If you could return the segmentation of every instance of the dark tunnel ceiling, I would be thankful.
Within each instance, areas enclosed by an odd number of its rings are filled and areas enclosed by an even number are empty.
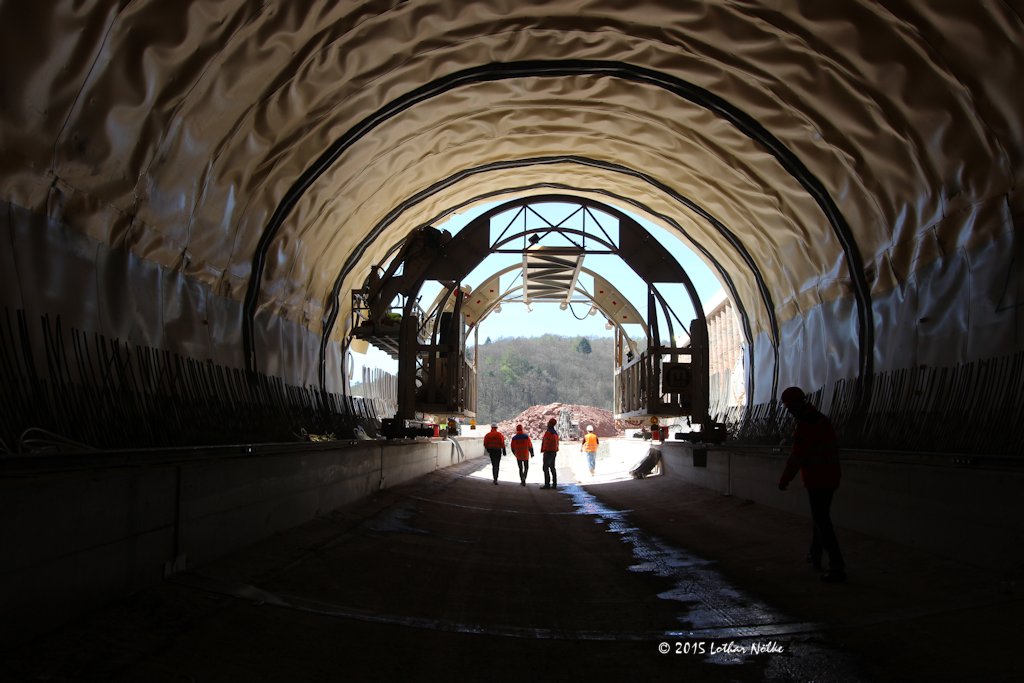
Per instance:
[[[1021,172],[1023,32],[1019,9],[1007,2],[645,2],[623,9],[620,2],[235,2],[8,3],[0,7],[0,20],[18,39],[4,41],[3,194],[10,203],[59,217],[89,237],[186,275],[261,314],[282,316],[320,334],[327,319],[333,341],[345,334],[349,291],[410,229],[475,203],[565,188],[681,228],[708,261],[732,278],[735,295],[749,315],[752,335],[778,336],[771,320],[787,321],[825,302],[854,299],[845,325],[860,347],[860,371],[871,370],[872,297],[889,292],[946,251],[991,240],[1006,221],[949,220],[960,211],[1012,195]]]

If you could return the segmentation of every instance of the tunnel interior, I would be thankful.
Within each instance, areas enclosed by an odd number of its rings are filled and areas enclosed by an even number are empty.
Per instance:
[[[519,652],[526,636],[544,654],[583,653],[594,676],[637,666],[611,644],[620,635],[646,646],[669,635],[693,643],[725,602],[740,616],[717,624],[738,638],[784,633],[811,644],[796,656],[746,659],[730,670],[667,658],[702,677],[791,680],[830,670],[829,680],[860,680],[844,651],[818,638],[825,631],[856,641],[865,663],[902,672],[1006,680],[1021,604],[1021,454],[1024,441],[1024,138],[1024,10],[1018,0],[916,1],[439,0],[186,0],[163,2],[0,2],[0,402],[0,548],[12,548],[1,570],[1,675],[112,670],[138,681],[198,671],[282,677],[346,650],[329,671],[402,673],[435,655],[442,666],[471,651],[451,643],[483,634],[504,654]],[[353,396],[345,367],[358,322],[352,297],[393,254],[456,215],[553,198],[642,217],[692,249],[719,280],[742,320],[746,402],[727,415],[734,444],[662,444],[663,477],[594,487],[569,482],[556,493],[519,481],[475,481],[480,443],[435,439],[356,439],[396,415],[395,401]],[[853,565],[851,586],[833,593],[794,574],[805,548],[807,501],[778,491],[780,391],[800,385],[838,430],[846,476],[834,511]],[[545,598],[574,597],[587,611],[569,615],[516,582],[492,602],[488,571],[496,559],[509,580],[524,566]],[[576,578],[597,562],[613,591],[594,600]],[[754,591],[713,583],[702,558],[713,557]],[[664,556],[638,526],[706,555]],[[683,624],[672,601],[687,591],[704,600]],[[81,618],[82,622],[24,649],[19,643]],[[653,673],[654,650],[632,652]],[[634,243],[625,259],[637,262],[649,252]],[[310,433],[342,437],[306,444]]]
[[[343,362],[353,289],[410,233],[472,206],[557,192],[639,213],[692,245],[715,271],[743,316],[749,351],[749,402],[735,420],[751,439],[772,419],[780,387],[802,385],[856,445],[1012,453],[1021,445],[1020,429],[994,430],[986,423],[1021,424],[1020,127],[1018,88],[1022,23],[1012,3],[932,7],[903,2],[778,6],[738,3],[650,3],[631,8],[581,1],[550,3],[265,3],[189,2],[174,8],[118,3],[95,7],[66,3],[2,8],[5,24],[20,27],[4,58],[3,169],[3,341],[10,417],[3,436],[7,451],[17,451],[27,429],[42,428],[70,443],[101,439],[74,426],[119,411],[139,425],[163,408],[189,425],[200,397],[241,423],[240,403],[263,412],[238,431],[276,422],[284,434],[299,413],[345,428],[377,416],[375,406],[349,397]],[[943,428],[953,422],[977,425],[969,439]],[[138,429],[117,442],[131,445],[153,429]],[[192,443],[215,438],[198,427]]]

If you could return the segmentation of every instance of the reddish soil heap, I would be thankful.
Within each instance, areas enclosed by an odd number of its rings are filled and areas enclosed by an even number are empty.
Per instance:
[[[573,423],[578,423],[580,434],[585,433],[587,425],[593,425],[595,434],[601,437],[621,436],[622,432],[616,429],[613,413],[605,409],[575,404],[553,403],[529,407],[513,419],[497,423],[499,430],[508,438],[515,434],[515,426],[520,423],[531,439],[539,439],[546,428],[549,418],[557,418],[562,407],[571,411]]]

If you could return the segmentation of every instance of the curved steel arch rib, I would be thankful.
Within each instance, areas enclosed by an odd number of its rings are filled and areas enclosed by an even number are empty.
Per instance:
[[[427,221],[432,224],[438,222],[451,213],[491,198],[532,192],[543,189],[566,192],[574,196],[578,193],[605,196],[627,205],[634,207],[647,216],[655,218],[670,226],[679,233],[691,248],[699,252],[715,269],[718,280],[727,289],[736,309],[744,339],[747,343],[747,408],[753,405],[753,390],[755,383],[753,351],[753,334],[749,314],[730,273],[704,246],[700,241],[694,239],[683,226],[673,217],[662,213],[633,197],[629,197],[601,188],[587,188],[556,183],[539,183],[525,186],[510,187],[503,190],[484,193],[452,206]],[[348,273],[340,273],[333,289],[332,310],[329,316],[332,328],[338,313],[340,290],[343,278]],[[778,374],[777,325],[776,332],[772,339],[773,360],[772,383],[772,396],[777,392]],[[328,336],[322,337],[320,362],[320,382],[324,384],[325,359]],[[771,320],[774,312],[766,301],[767,312]],[[391,252],[399,249],[397,243]]]
[[[683,284],[697,320],[688,328],[690,361],[696,383],[692,407],[706,416],[707,404],[708,337],[706,317],[696,289],[685,268],[638,221],[617,208],[587,197],[562,194],[544,194],[514,198],[491,208],[471,220],[456,235],[443,239],[436,227],[417,230],[377,283],[362,290],[367,313],[365,334],[375,337],[385,314],[395,297],[405,297],[399,344],[399,414],[395,417],[412,417],[415,398],[413,356],[404,344],[416,342],[408,321],[416,320],[412,310],[427,279],[445,285],[425,317],[435,319],[435,329],[452,291],[460,298],[453,308],[461,326],[461,282],[492,254],[513,253],[523,256],[523,265],[504,269],[500,273],[522,268],[524,300],[528,303],[526,274],[530,261],[550,279],[538,295],[541,300],[571,298],[585,254],[615,255],[647,283],[648,314],[645,329],[648,350],[677,357],[672,343],[662,344],[654,306],[660,305],[668,331],[667,339],[674,339],[672,317],[682,324],[655,284]],[[540,206],[556,204],[575,207],[570,217],[584,209],[595,210],[617,221],[614,238],[596,217],[596,231],[565,224],[568,218],[554,224],[538,210]],[[623,305],[608,310],[592,293],[586,295],[611,324],[621,327],[618,315]],[[533,246],[539,242],[531,237],[557,232],[569,245]],[[526,210],[542,219],[543,225],[513,227]],[[515,214],[498,236],[494,238],[492,220],[501,214]],[[643,320],[629,302],[629,321]],[[507,294],[498,294],[493,303],[499,302]],[[394,275],[399,267],[403,272],[401,276]],[[588,239],[598,246],[587,246]],[[611,281],[604,286],[615,289]]]
[[[864,390],[861,398],[869,396],[874,354],[874,328],[869,287],[863,272],[863,262],[850,227],[820,180],[810,172],[797,156],[748,114],[709,91],[677,77],[640,66],[618,62],[591,60],[552,60],[486,64],[459,71],[420,86],[363,119],[328,147],[314,163],[302,173],[282,199],[265,228],[253,256],[252,271],[243,306],[243,343],[247,370],[255,370],[254,320],[267,252],[280,227],[306,190],[358,140],[401,112],[440,94],[474,83],[526,77],[597,75],[618,78],[661,88],[710,111],[765,148],[819,205],[842,247],[857,307],[860,377]]]
[[[779,330],[773,301],[765,280],[752,256],[736,235],[707,210],[662,182],[648,175],[620,165],[592,159],[562,156],[497,162],[460,172],[414,195],[394,209],[367,233],[366,238],[353,248],[348,259],[335,279],[329,311],[323,327],[320,352],[320,384],[325,387],[327,343],[340,312],[341,288],[367,246],[411,207],[435,195],[444,189],[477,174],[496,170],[520,168],[535,164],[573,163],[594,167],[639,178],[661,191],[705,220],[726,239],[748,267],[757,285],[770,327],[773,358],[772,381],[772,394],[776,394],[778,379],[778,348]],[[673,226],[703,255],[714,265],[721,281],[725,283],[740,313],[744,333],[748,343],[747,384],[749,397],[753,395],[754,375],[752,348],[753,336],[749,315],[738,295],[735,284],[727,271],[700,242],[692,239],[681,225],[673,219],[651,210],[638,201],[602,190],[593,191],[570,188],[574,190],[599,193],[633,205]],[[584,199],[576,195],[560,195],[564,200],[577,203]],[[617,210],[599,202],[593,202],[594,206],[620,214]],[[471,204],[494,195],[479,195],[464,204]],[[501,194],[518,191],[526,191],[531,188],[511,188]],[[537,195],[522,199],[524,203],[537,200]],[[462,207],[449,207],[448,212]],[[503,211],[512,203],[505,203]]]

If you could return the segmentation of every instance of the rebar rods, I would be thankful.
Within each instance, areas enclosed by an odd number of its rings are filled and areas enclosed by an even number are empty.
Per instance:
[[[845,448],[881,449],[897,451],[954,453],[1024,457],[1024,351],[1011,355],[974,361],[953,367],[920,366],[876,373],[871,384],[871,396],[865,415],[854,414],[862,384],[858,379],[839,380],[832,386],[830,406],[821,407],[822,389],[809,397],[829,415]],[[775,444],[791,427],[790,419],[775,401],[755,405],[748,412],[742,409],[730,410],[721,417],[737,439],[751,443]]]
[[[137,346],[96,334],[90,336],[74,329],[67,336],[59,317],[51,321],[47,315],[40,318],[42,365],[36,365],[30,328],[23,312],[18,311],[16,324],[6,308],[0,318],[0,454],[19,454],[92,448],[115,449],[216,445],[294,441],[299,433],[350,435],[358,423],[372,433],[377,429],[364,423],[374,414],[373,406],[359,399],[321,391],[318,387],[289,386],[281,379],[185,357],[163,350]]]

